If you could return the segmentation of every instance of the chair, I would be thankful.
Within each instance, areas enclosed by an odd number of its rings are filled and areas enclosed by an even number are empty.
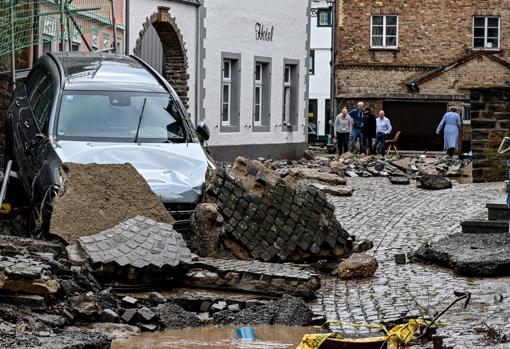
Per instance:
[[[398,156],[399,155],[398,150],[396,146],[397,142],[398,142],[401,131],[397,131],[393,139],[389,140],[386,140],[387,153],[390,154],[391,151],[394,150],[396,155]]]

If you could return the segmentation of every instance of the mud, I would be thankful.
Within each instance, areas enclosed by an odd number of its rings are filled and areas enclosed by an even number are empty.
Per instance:
[[[255,327],[254,330],[257,340],[255,341],[242,341],[237,338],[234,326],[227,326],[223,327],[209,327],[193,329],[167,331],[159,333],[145,333],[139,336],[121,340],[115,340],[112,344],[112,349],[138,349],[142,348],[161,349],[204,349],[208,348],[213,349],[295,349],[297,345],[301,340],[304,334],[313,333],[313,329],[306,327],[262,326]]]
[[[65,174],[65,179],[59,194],[55,200],[53,213],[50,226],[50,233],[58,236],[70,244],[74,243],[79,237],[91,235],[101,232],[138,215],[142,215],[160,222],[172,224],[176,223],[157,196],[153,193],[143,177],[142,177],[131,164],[110,164],[106,165],[90,164],[85,165],[70,163],[62,164],[62,169]]]

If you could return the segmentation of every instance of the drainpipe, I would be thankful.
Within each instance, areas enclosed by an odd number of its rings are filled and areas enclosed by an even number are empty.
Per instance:
[[[334,128],[333,128],[336,110],[336,81],[335,77],[336,63],[336,35],[337,13],[337,1],[333,1],[332,6],[332,22],[331,45],[331,53],[330,76],[330,130],[331,140],[335,136],[334,133]]]
[[[130,0],[125,0],[125,29],[124,33],[125,39],[125,54],[128,55],[130,54],[130,42],[129,38],[130,30]]]
[[[199,94],[200,90],[199,86],[200,76],[200,41],[201,36],[200,15],[200,8],[201,4],[196,7],[196,43],[195,48],[196,46],[195,61],[196,59],[195,66],[195,104],[195,114],[194,118],[195,122],[195,127],[199,126],[198,125],[199,101],[200,97]]]
[[[113,52],[117,54],[118,54],[117,45],[117,30],[115,12],[115,4],[114,0],[111,0],[111,9],[112,19],[113,31],[114,41],[113,39],[114,48]]]

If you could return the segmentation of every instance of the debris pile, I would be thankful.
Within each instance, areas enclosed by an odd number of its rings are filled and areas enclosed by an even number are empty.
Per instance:
[[[266,263],[258,261],[247,261],[227,260],[204,258],[193,262],[185,278],[183,278],[183,283],[188,286],[204,288],[210,288],[227,289],[241,291],[257,292],[277,295],[288,294],[305,297],[311,297],[320,287],[320,278],[318,274],[311,272],[307,267],[290,264],[282,264]]]
[[[50,233],[58,236],[68,243],[73,245],[79,237],[96,234],[101,232],[138,215],[142,215],[160,222],[172,224],[176,223],[157,196],[153,193],[145,180],[131,164],[81,164],[67,163],[62,165],[61,170],[64,179],[57,197],[54,202],[53,214],[51,218]]]
[[[349,254],[352,247],[352,239],[335,217],[333,204],[329,203],[325,194],[313,186],[302,186],[290,177],[282,178],[275,172],[258,161],[238,158],[229,172],[222,168],[218,169],[207,190],[208,200],[216,203],[225,221],[224,247],[228,248],[234,245],[251,258],[266,261],[302,261],[314,259],[337,258]]]

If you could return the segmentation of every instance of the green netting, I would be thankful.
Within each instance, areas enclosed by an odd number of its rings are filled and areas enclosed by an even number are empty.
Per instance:
[[[46,42],[72,38],[81,42],[80,30],[83,34],[96,32],[107,27],[112,27],[111,2],[110,0],[24,0],[0,0],[0,56],[17,50]]]

